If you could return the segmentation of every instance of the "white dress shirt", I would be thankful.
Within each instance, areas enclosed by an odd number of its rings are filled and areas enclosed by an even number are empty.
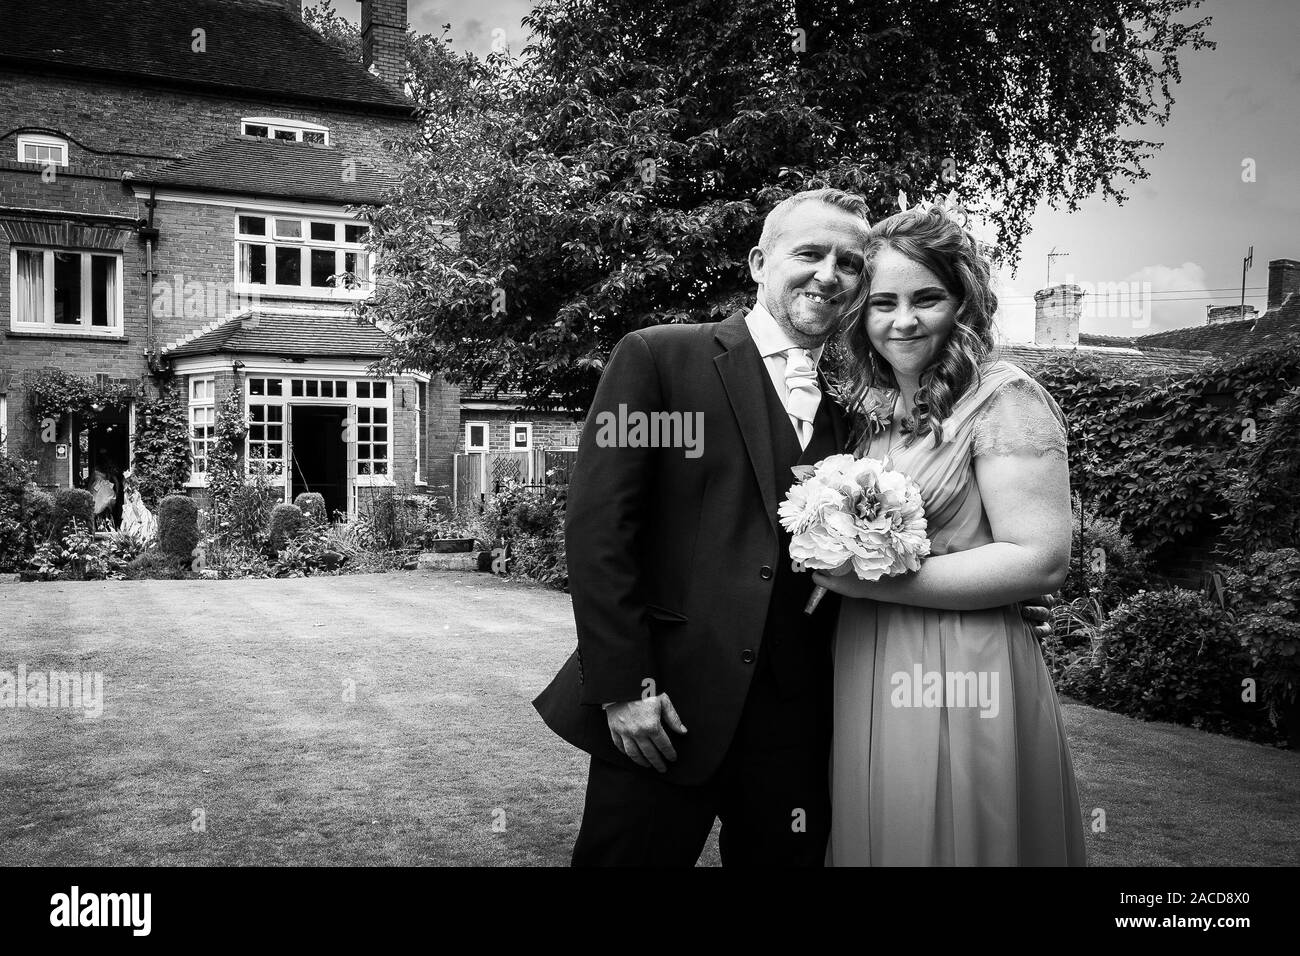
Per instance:
[[[786,379],[786,350],[797,347],[777,323],[775,319],[761,302],[757,302],[745,318],[746,324],[762,358],[777,395],[785,408],[789,408],[789,390]],[[788,415],[791,425],[804,448],[808,442],[801,430],[801,421],[793,415]],[[809,350],[814,368],[818,367],[825,344]],[[811,431],[811,423],[806,430]]]

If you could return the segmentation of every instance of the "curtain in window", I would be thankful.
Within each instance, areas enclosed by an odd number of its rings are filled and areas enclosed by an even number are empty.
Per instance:
[[[16,322],[44,323],[44,254],[39,251],[18,250],[16,279],[17,285]]]

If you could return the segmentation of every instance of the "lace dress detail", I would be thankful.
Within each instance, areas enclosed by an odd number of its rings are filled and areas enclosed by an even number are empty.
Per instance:
[[[971,452],[973,457],[1030,454],[1037,456],[1050,455],[1065,459],[1067,455],[1067,441],[1063,415],[1050,395],[1037,383],[1027,379],[1015,379],[1001,386],[978,413],[974,423]]]

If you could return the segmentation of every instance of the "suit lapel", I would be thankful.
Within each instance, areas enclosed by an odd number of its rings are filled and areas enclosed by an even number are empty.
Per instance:
[[[751,464],[760,489],[769,519],[774,524],[777,507],[774,462],[766,390],[770,389],[767,372],[745,322],[745,313],[738,311],[718,325],[714,338],[725,348],[714,359],[742,434]]]

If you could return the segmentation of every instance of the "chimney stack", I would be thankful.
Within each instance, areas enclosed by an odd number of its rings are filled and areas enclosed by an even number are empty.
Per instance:
[[[1066,283],[1035,292],[1035,344],[1052,346],[1060,348],[1075,348],[1078,344],[1084,293],[1080,286]]]
[[[1228,306],[1207,306],[1207,325],[1211,325],[1243,319],[1256,319],[1258,310],[1252,305],[1246,305],[1243,310],[1242,305],[1232,305]]]
[[[406,68],[405,45],[407,26],[407,0],[359,0],[362,6],[361,19],[361,29],[364,66],[399,93],[403,91]]]
[[[1267,309],[1271,310],[1280,306],[1289,294],[1300,291],[1300,261],[1292,259],[1278,259],[1269,261],[1267,300]]]

